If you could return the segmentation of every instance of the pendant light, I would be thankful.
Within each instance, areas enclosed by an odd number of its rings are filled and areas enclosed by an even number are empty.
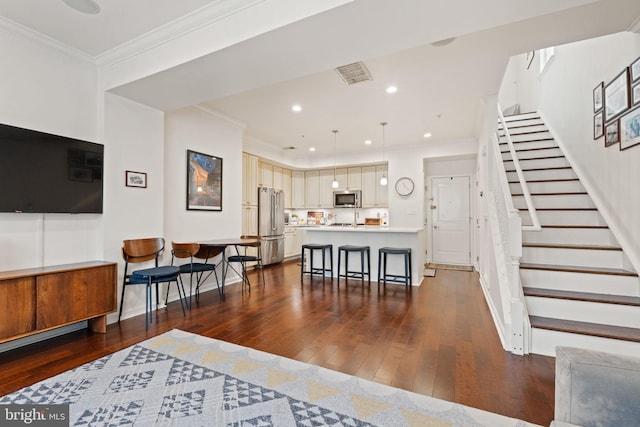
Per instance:
[[[385,135],[385,127],[387,124],[387,122],[381,122],[380,124],[382,127],[382,159],[384,163],[384,161]],[[388,182],[387,179],[386,174],[384,171],[383,174],[380,180],[380,185],[382,186],[386,186]]]
[[[334,136],[334,176],[332,184],[332,188],[336,190],[339,186],[339,183],[336,178],[336,154],[337,140],[337,136],[338,130],[333,130]]]

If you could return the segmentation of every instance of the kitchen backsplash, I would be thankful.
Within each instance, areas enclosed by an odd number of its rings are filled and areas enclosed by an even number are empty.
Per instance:
[[[341,223],[346,224],[352,224],[354,220],[354,208],[339,208],[337,209],[312,209],[314,210],[299,209],[285,210],[285,223],[288,217],[288,224],[293,225],[312,225]],[[382,225],[389,225],[388,209],[378,208],[359,208],[357,211],[357,224],[365,224],[365,218],[381,218]]]

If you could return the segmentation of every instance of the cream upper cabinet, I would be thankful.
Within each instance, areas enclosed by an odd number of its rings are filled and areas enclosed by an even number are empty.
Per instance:
[[[285,209],[292,209],[292,171],[286,168],[282,168],[282,186],[281,188],[284,192]]]
[[[258,199],[258,157],[243,152],[243,205],[257,205]]]
[[[347,183],[349,189],[362,189],[362,178],[361,167],[348,167],[348,179]]]
[[[320,170],[319,173],[319,206],[323,208],[333,208],[333,191],[332,184],[334,176],[333,173],[333,169],[328,170]]]
[[[320,208],[320,175],[318,170],[311,170],[305,172],[305,208]]]
[[[258,164],[259,174],[259,178],[258,185],[262,187],[273,187],[273,166],[272,164],[260,161]]]
[[[305,208],[305,171],[291,171],[291,208],[295,209],[298,208]],[[286,199],[286,192],[285,197]]]
[[[336,179],[338,182],[338,189],[340,189],[344,190],[344,189],[348,188],[348,168],[336,168],[335,171],[335,175]]]
[[[387,170],[387,165],[374,165],[372,166],[366,166],[361,168],[362,172],[362,207],[387,207],[388,203],[388,190],[389,186],[381,186],[379,182],[383,174],[386,174]]]
[[[273,188],[281,190],[283,190],[283,168],[278,166],[274,165],[272,169],[273,173],[273,179],[272,184]]]

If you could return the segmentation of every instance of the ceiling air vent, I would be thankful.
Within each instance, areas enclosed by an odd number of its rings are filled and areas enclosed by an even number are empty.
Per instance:
[[[354,63],[342,66],[336,68],[336,71],[347,85],[351,85],[360,82],[372,80],[370,74],[363,62],[359,62]]]

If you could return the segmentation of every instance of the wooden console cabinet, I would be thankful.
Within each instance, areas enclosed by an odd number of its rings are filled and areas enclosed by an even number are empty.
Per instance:
[[[0,343],[12,340],[85,320],[89,320],[89,327],[93,332],[106,333],[106,315],[117,310],[117,264],[112,262],[98,261],[87,262],[4,272],[0,272]]]

